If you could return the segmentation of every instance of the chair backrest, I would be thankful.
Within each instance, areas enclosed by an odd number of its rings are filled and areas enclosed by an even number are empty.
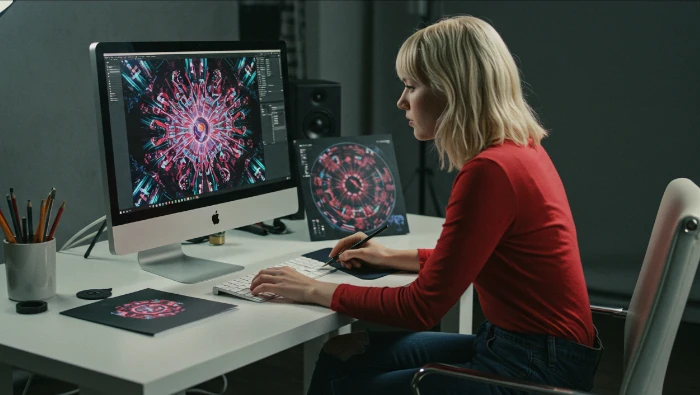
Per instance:
[[[626,320],[625,328],[624,373],[620,394],[628,395],[661,395],[670,354],[700,259],[700,188],[688,179],[675,179],[668,185],[663,196],[655,221],[641,271],[633,293]]]

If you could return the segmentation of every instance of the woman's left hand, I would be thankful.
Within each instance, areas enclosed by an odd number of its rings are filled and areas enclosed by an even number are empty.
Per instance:
[[[296,302],[307,303],[317,303],[321,304],[318,298],[313,297],[314,291],[321,288],[321,284],[326,284],[308,277],[298,272],[290,267],[286,266],[284,267],[275,267],[262,270],[252,280],[250,288],[253,296],[263,293],[269,293],[276,294]]]

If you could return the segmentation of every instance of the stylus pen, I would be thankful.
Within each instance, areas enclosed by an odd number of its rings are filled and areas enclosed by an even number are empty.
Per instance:
[[[104,230],[106,226],[106,219],[102,224],[98,231],[96,235],[91,242],[91,243],[84,255],[85,260],[86,258],[87,260],[100,235]]]
[[[375,236],[382,232],[388,228],[388,224],[385,224],[385,225],[375,231],[369,235],[367,237],[356,243],[349,248],[347,249],[355,249],[359,247],[363,244],[368,241]],[[342,252],[336,255],[326,262],[322,267],[334,262],[337,261]]]

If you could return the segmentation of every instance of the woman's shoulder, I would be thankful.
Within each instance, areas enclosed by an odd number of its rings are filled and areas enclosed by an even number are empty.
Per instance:
[[[531,169],[542,167],[541,165],[545,163],[549,166],[550,160],[546,152],[542,146],[533,144],[523,145],[507,140],[502,143],[493,144],[482,151],[474,157],[465,163],[459,173],[467,172],[498,173],[504,174],[509,178],[515,177],[523,172],[528,173]]]
[[[497,163],[502,167],[508,167],[522,165],[531,161],[540,161],[547,157],[546,151],[541,145],[535,144],[531,141],[527,144],[521,144],[508,139],[502,142],[493,144],[483,150],[470,161],[467,164],[472,161],[479,162],[491,161]]]
[[[487,183],[491,183],[497,178],[501,178],[505,179],[509,178],[507,168],[503,164],[498,155],[493,155],[485,154],[481,153],[468,161],[465,164],[460,170],[455,181],[458,182],[462,179],[466,178],[471,179],[480,179]]]

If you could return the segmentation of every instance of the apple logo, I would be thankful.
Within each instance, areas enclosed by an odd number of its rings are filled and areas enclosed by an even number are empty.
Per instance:
[[[219,218],[218,211],[216,211],[215,214],[212,215],[212,221],[214,225],[217,225],[219,222]]]

